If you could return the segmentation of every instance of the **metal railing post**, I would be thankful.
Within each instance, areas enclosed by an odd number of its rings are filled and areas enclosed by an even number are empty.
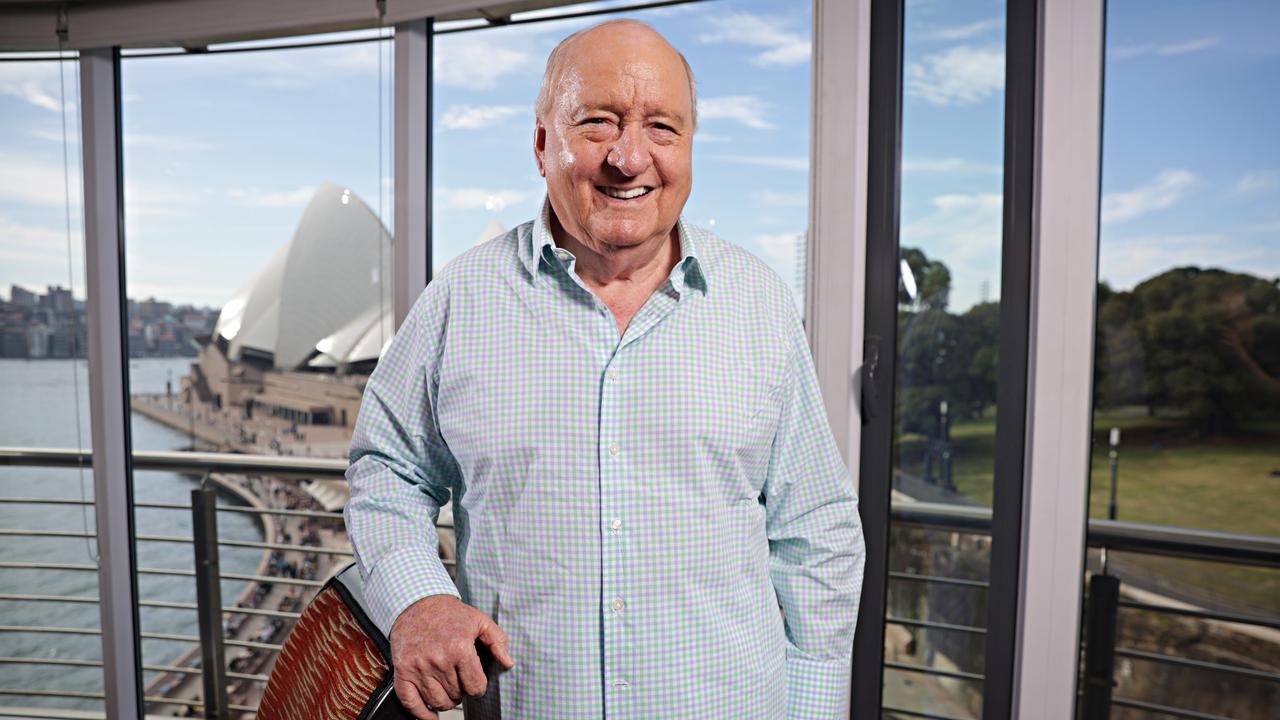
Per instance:
[[[201,651],[204,707],[204,718],[229,719],[229,703],[226,686],[226,670],[222,628],[222,611],[215,490],[203,485],[191,491],[196,584]]]
[[[1085,677],[1081,714],[1082,720],[1106,720],[1110,715],[1113,688],[1115,687],[1114,670],[1117,633],[1117,619],[1120,583],[1117,577],[1106,574],[1095,574],[1090,579],[1086,620]]]

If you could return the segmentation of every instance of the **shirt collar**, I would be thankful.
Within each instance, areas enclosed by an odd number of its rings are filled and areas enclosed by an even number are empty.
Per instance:
[[[558,263],[563,266],[573,261],[573,255],[566,250],[557,250],[550,228],[550,216],[551,208],[549,199],[544,199],[543,207],[533,224],[529,236],[519,247],[520,258],[530,275],[531,281],[536,281],[543,264]],[[676,292],[683,293],[686,287],[692,287],[706,293],[707,287],[705,274],[698,254],[695,240],[682,215],[677,222],[677,227],[681,250],[681,259],[672,270],[669,278]]]

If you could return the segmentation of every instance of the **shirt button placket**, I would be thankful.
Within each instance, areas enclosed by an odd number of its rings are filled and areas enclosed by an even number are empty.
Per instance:
[[[620,693],[631,687],[625,653],[627,645],[625,612],[627,607],[624,560],[624,539],[620,533],[625,505],[627,458],[623,453],[618,433],[620,426],[620,389],[617,350],[607,359],[601,391],[601,519],[607,530],[602,536],[603,572],[602,579],[606,613],[603,662],[610,694],[606,701],[606,714],[614,715],[623,699]]]

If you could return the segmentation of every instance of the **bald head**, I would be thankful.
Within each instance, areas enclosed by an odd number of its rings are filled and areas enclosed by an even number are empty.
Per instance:
[[[661,34],[643,22],[627,19],[607,21],[579,31],[565,38],[554,48],[549,56],[535,107],[536,118],[541,122],[545,122],[550,111],[555,97],[561,91],[561,84],[565,77],[565,70],[575,61],[575,49],[581,43],[588,45],[646,45],[651,47],[653,52],[670,54],[677,58],[687,77],[691,111],[691,124],[696,127],[696,84],[693,72],[685,57],[668,42]]]

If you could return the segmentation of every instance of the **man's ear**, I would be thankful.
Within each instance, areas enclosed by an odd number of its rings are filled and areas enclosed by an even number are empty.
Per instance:
[[[544,159],[546,146],[546,128],[539,119],[535,125],[534,145],[535,159],[540,175],[545,178],[546,176]]]

